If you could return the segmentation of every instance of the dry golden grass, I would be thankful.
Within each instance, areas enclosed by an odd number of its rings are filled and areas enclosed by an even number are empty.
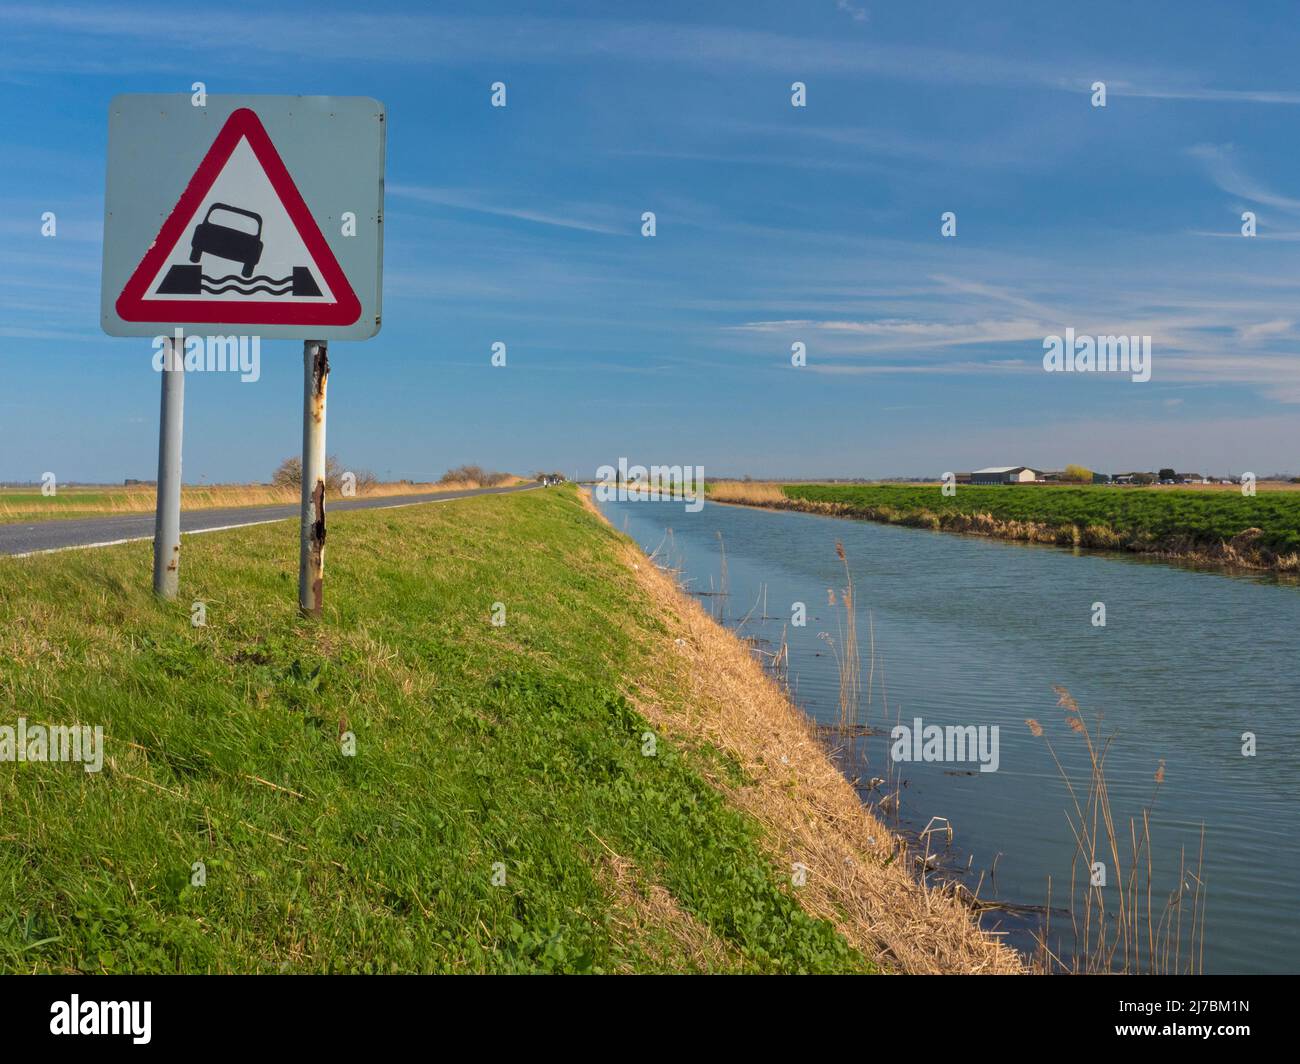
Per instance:
[[[156,493],[152,486],[109,487],[61,487],[55,497],[46,499],[38,490],[4,492],[4,501],[0,501],[0,520],[31,519],[66,516],[88,516],[151,512],[155,509]],[[268,484],[183,486],[181,506],[184,511],[297,503],[301,500],[298,488],[283,488]],[[356,497],[386,497],[470,489],[480,487],[476,483],[453,482],[449,483],[381,483],[357,488]],[[523,482],[523,478],[513,477],[499,486],[511,486]],[[332,490],[326,498],[338,502],[344,496]]]
[[[725,481],[709,481],[707,497],[712,501],[756,505],[769,505],[788,502],[779,485],[763,482]]]
[[[832,922],[850,943],[885,970],[903,973],[964,973],[1017,974],[1027,971],[1020,955],[978,928],[968,908],[951,893],[926,889],[905,870],[903,843],[865,807],[818,741],[810,721],[769,678],[740,641],[715,621],[629,542],[622,554],[641,592],[668,631],[642,650],[662,663],[666,641],[681,667],[647,670],[652,679],[626,693],[641,712],[662,731],[691,743],[707,743],[735,757],[743,772],[743,784],[716,776],[710,781],[763,827],[767,850],[787,875],[796,863],[808,869],[806,883],[795,890],[806,912]]]
[[[718,972],[733,966],[736,959],[729,946],[681,906],[668,890],[649,879],[633,861],[616,853],[602,840],[598,840],[606,852],[599,866],[599,873],[612,895],[612,922],[623,940],[637,943],[662,970],[668,970],[670,964],[680,965],[684,958],[688,970],[700,973]],[[636,968],[629,963],[621,972],[631,975]]]

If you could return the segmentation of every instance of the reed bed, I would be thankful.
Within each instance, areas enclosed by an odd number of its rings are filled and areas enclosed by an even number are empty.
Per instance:
[[[741,481],[710,481],[707,485],[707,497],[714,501],[738,504],[755,505],[770,505],[787,503],[788,499],[780,487],[774,483]]]
[[[1165,776],[1165,762],[1160,761],[1154,773],[1152,794],[1146,805],[1125,824],[1117,821],[1112,810],[1105,761],[1115,734],[1103,735],[1100,714],[1090,725],[1070,691],[1058,685],[1055,689],[1069,730],[1083,739],[1088,759],[1086,787],[1070,778],[1042,724],[1033,717],[1025,721],[1033,736],[1043,739],[1065,785],[1071,803],[1065,814],[1076,843],[1071,859],[1069,910],[1074,947],[1067,963],[1051,947],[1050,922],[1039,935],[1039,965],[1050,972],[1145,974],[1203,974],[1207,890],[1204,879],[1204,825],[1194,866],[1180,853],[1177,888],[1163,900],[1153,894],[1153,845],[1150,816]],[[1092,874],[1099,865],[1104,867],[1104,880]]]

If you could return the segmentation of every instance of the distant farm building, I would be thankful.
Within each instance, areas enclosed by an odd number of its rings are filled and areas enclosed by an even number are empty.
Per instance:
[[[971,483],[977,485],[1027,483],[1031,483],[1039,478],[1039,472],[1029,467],[1017,466],[1015,467],[991,467],[974,471],[971,475]]]

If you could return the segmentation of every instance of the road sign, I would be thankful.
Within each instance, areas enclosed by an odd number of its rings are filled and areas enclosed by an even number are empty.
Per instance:
[[[303,613],[319,616],[322,608],[325,525],[325,404],[329,338],[361,340],[377,334],[381,323],[383,184],[386,112],[379,101],[362,97],[209,96],[197,107],[197,96],[127,95],[114,98],[110,112],[101,304],[102,327],[112,336],[166,336],[161,398],[157,505],[154,544],[154,591],[166,598],[177,597],[180,556],[180,506],[185,334],[247,332],[266,338],[289,337],[304,340],[304,411],[299,601]]]
[[[357,97],[208,96],[204,107],[193,106],[189,95],[129,95],[116,97],[111,105],[102,292],[102,324],[112,336],[155,336],[178,328],[195,335],[241,327],[265,338],[364,339],[379,331],[381,315],[382,217],[385,110],[377,100]]]
[[[225,324],[352,325],[360,318],[361,305],[255,112],[243,107],[230,115],[152,244],[114,304],[119,318],[134,322],[154,322],[182,315],[195,321],[209,320]]]

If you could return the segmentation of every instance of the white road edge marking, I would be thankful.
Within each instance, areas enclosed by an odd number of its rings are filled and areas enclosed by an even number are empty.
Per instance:
[[[12,558],[25,558],[76,550],[89,550],[145,540],[151,540],[153,536],[144,536],[80,545],[76,545],[5,555]]]
[[[74,545],[8,555],[0,555],[14,558],[24,558],[58,553],[76,550],[89,550],[142,541],[151,541],[155,536],[148,535],[94,543]],[[182,531],[182,536],[190,536],[256,526],[299,519],[295,516],[259,521],[255,521],[186,531]],[[384,506],[361,507],[352,509],[379,510],[451,502],[463,498],[471,498],[476,496],[458,496],[450,498],[421,500]],[[497,494],[505,492],[480,493],[483,494]]]

